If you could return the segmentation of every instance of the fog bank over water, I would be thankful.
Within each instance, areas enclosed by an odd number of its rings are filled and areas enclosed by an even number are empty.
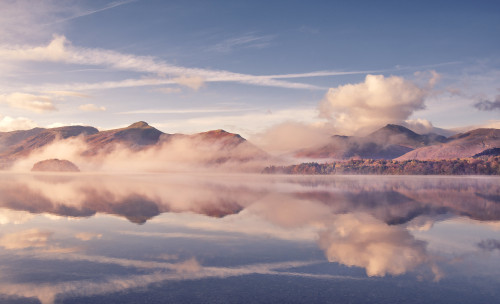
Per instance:
[[[103,147],[94,147],[85,141],[83,137],[79,137],[56,140],[49,144],[33,151],[28,155],[16,158],[9,170],[13,172],[29,172],[34,164],[43,160],[56,158],[72,161],[81,171],[90,172],[126,172],[130,173],[137,172],[213,171],[222,172],[260,172],[263,168],[271,163],[283,163],[280,160],[273,158],[247,141],[237,142],[237,143],[222,141],[209,141],[195,137],[183,136],[174,136],[155,145],[140,147],[118,143]]]

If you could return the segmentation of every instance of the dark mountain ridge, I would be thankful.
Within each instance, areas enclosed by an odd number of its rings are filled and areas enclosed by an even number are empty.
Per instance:
[[[372,133],[365,137],[371,139],[377,143],[381,143],[386,142],[409,147],[410,148],[416,148],[424,146],[431,145],[438,143],[443,143],[447,141],[447,138],[441,135],[430,133],[421,135],[407,128],[399,125],[389,124],[384,127]]]
[[[392,159],[403,155],[417,148],[438,143],[443,143],[448,140],[443,136],[431,133],[422,135],[416,133],[405,127],[399,125],[389,124],[373,132],[366,136],[360,137],[335,135],[331,137],[331,142],[323,146],[303,149],[295,153],[296,157],[317,159],[326,158],[339,160],[355,158],[380,159]]]

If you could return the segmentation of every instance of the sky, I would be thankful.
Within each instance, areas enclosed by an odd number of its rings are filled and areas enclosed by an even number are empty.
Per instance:
[[[145,121],[166,133],[191,133],[220,129],[268,142],[283,136],[312,138],[312,134],[363,134],[389,123],[403,124],[420,133],[441,132],[440,128],[462,130],[475,127],[500,127],[500,1],[490,1],[194,1],[126,0],[122,1],[0,0],[0,131],[81,124],[106,129],[123,127],[138,121]]]

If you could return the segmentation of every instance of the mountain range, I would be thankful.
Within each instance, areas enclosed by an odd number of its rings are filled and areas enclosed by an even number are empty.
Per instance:
[[[448,159],[472,157],[488,150],[500,147],[500,129],[477,129],[447,137],[433,133],[425,134],[418,134],[405,127],[399,125],[389,124],[366,136],[361,137],[333,135],[328,144],[317,147],[302,149],[294,153],[294,157],[314,159],[328,159],[339,160],[357,158],[365,159],[426,160]],[[491,150],[489,155],[497,150]]]
[[[252,160],[272,160],[269,155],[239,135],[221,130],[214,130],[190,135],[165,133],[149,125],[145,122],[141,121],[124,128],[101,131],[91,126],[69,126],[54,128],[38,128],[0,133],[0,168],[7,168],[17,160],[24,158],[59,140],[78,138],[84,143],[78,155],[90,158],[109,154],[121,149],[133,152],[166,148],[160,153],[169,153],[174,149],[173,143],[182,143],[181,153],[190,153],[194,150],[203,157],[204,164],[221,164],[231,161],[245,162]],[[371,159],[420,160],[447,159],[498,155],[500,144],[500,129],[477,129],[447,137],[431,133],[427,134],[418,134],[403,126],[393,124],[389,124],[365,136],[349,136],[333,135],[326,145],[303,148],[293,153],[294,158],[321,160]]]
[[[219,164],[230,160],[245,161],[252,159],[263,159],[269,157],[267,153],[258,148],[239,135],[221,130],[214,130],[190,135],[165,133],[151,126],[145,122],[141,121],[124,128],[100,131],[91,126],[69,126],[54,128],[38,128],[7,132],[0,132],[0,164],[1,168],[7,168],[17,160],[27,156],[48,146],[60,140],[75,138],[81,139],[83,143],[80,156],[89,158],[109,154],[117,150],[124,149],[134,152],[155,148],[159,149],[164,145],[175,142],[184,144],[187,149],[198,149],[208,155],[203,161]]]

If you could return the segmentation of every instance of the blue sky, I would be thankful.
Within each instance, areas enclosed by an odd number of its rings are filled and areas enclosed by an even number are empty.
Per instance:
[[[189,133],[221,128],[250,137],[284,123],[296,123],[311,131],[348,134],[363,133],[388,123],[402,123],[420,132],[433,131],[433,127],[452,128],[487,126],[500,128],[500,1],[168,1],[148,0],[126,1],[29,1],[20,0],[0,2],[0,125],[2,131],[73,124],[91,125],[106,129],[124,126],[142,119],[168,133]]]

